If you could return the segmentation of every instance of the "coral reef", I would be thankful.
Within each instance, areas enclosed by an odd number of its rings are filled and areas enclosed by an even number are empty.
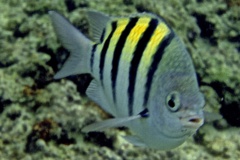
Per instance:
[[[185,0],[181,1],[175,0],[164,1],[160,0],[118,0],[114,1],[106,0],[64,0],[46,1],[42,0],[36,1],[14,0],[5,1],[0,0],[0,85],[0,160],[17,159],[49,159],[92,159],[103,160],[110,159],[118,160],[125,159],[153,160],[162,159],[180,159],[184,160],[203,159],[238,159],[240,152],[239,128],[235,128],[230,126],[240,126],[240,73],[239,67],[240,63],[240,6],[238,1],[230,0]],[[50,10],[56,10],[63,14],[86,35],[88,35],[88,25],[85,13],[88,9],[98,10],[113,15],[128,15],[132,13],[146,11],[161,15],[173,28],[185,43],[193,59],[201,88],[205,96],[206,102],[205,110],[212,112],[220,111],[224,119],[207,123],[191,138],[181,146],[171,151],[159,151],[135,147],[125,141],[122,137],[130,131],[124,128],[110,129],[105,132],[85,134],[81,132],[81,128],[87,124],[104,119],[110,116],[105,113],[95,104],[83,95],[87,85],[92,78],[87,75],[77,76],[59,80],[53,80],[53,76],[66,57],[68,53],[58,42],[47,13]]]

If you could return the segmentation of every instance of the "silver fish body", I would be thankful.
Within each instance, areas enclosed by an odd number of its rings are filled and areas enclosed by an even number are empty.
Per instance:
[[[89,98],[96,102],[107,112],[116,117],[116,118],[93,124],[82,129],[86,132],[102,130],[106,128],[120,126],[127,126],[137,135],[125,137],[130,142],[139,146],[146,146],[152,148],[164,150],[175,148],[181,144],[203,124],[203,111],[204,99],[199,89],[193,64],[191,59],[183,44],[169,26],[160,18],[154,15],[145,13],[132,15],[129,17],[109,17],[101,13],[89,10],[88,15],[93,41],[88,39],[59,14],[53,11],[49,12],[55,31],[64,47],[70,51],[71,55],[62,68],[55,76],[55,78],[60,78],[75,74],[88,73],[92,75],[93,79],[86,92]]]

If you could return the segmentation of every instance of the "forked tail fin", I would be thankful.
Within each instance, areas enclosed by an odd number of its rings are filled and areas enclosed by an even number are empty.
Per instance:
[[[90,54],[92,46],[92,42],[87,38],[71,24],[62,16],[56,12],[54,11],[49,11],[49,14],[55,31],[59,39],[64,47],[69,51],[70,51],[70,55],[61,69],[54,77],[56,79],[62,78],[71,75],[86,73],[90,73],[89,65],[90,59]]]

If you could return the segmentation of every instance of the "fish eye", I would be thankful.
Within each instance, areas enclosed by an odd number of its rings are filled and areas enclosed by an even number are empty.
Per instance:
[[[170,93],[169,94],[166,99],[166,103],[168,107],[171,111],[177,111],[179,109],[180,105],[180,97],[178,92],[174,91]]]

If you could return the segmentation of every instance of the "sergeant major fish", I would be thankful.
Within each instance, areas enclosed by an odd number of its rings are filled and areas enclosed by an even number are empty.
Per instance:
[[[70,56],[61,69],[53,78],[57,79],[72,75],[87,73],[91,74],[93,79],[88,87],[86,92],[87,96],[98,104],[107,112],[113,115],[115,118],[92,124],[83,128],[82,131],[86,132],[95,131],[100,131],[110,127],[126,126],[136,134],[132,136],[126,136],[125,139],[137,146],[143,146],[163,150],[168,150],[179,146],[203,124],[203,113],[204,99],[202,94],[199,89],[193,64],[191,59],[183,44],[171,28],[166,24],[164,20],[155,15],[147,13],[136,14],[128,17],[110,17],[102,13],[91,11],[87,11],[90,27],[90,32],[93,37],[92,41],[87,38],[72,25],[63,17],[54,11],[49,12],[56,33],[64,47],[70,51]]]

